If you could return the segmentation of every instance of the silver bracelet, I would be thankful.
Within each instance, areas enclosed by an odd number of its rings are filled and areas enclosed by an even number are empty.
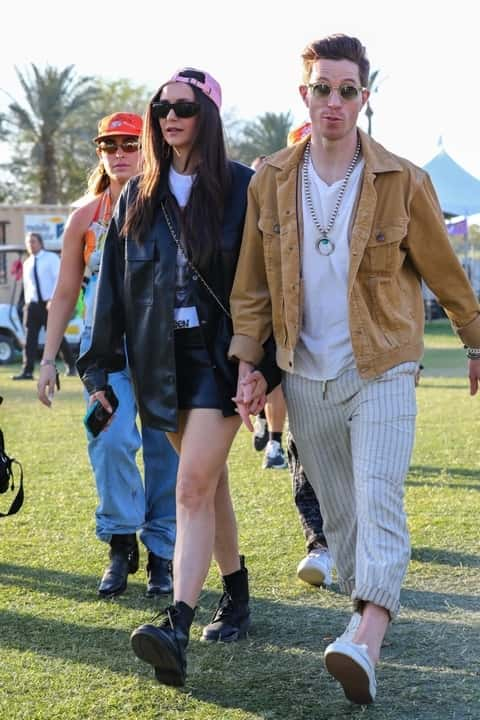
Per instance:
[[[480,348],[476,348],[468,347],[466,348],[467,354],[467,358],[473,360],[475,360],[480,359]]]
[[[56,368],[56,364],[55,360],[49,359],[42,359],[40,362],[40,366],[52,366],[55,368]]]

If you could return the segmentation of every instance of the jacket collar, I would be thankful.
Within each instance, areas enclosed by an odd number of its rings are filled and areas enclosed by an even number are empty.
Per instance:
[[[362,153],[365,163],[365,169],[375,174],[387,172],[402,171],[402,166],[397,157],[374,140],[358,127],[357,129],[360,137]],[[310,134],[299,142],[291,146],[281,150],[268,157],[265,162],[279,170],[287,173],[294,168],[297,168],[301,161],[307,144],[310,139]]]

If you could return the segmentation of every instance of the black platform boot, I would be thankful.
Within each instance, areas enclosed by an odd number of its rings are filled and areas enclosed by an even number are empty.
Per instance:
[[[110,563],[103,575],[98,590],[99,595],[104,598],[113,597],[121,594],[126,590],[128,574],[133,574],[138,571],[139,561],[139,552],[136,534],[128,534],[112,535],[110,542]]]
[[[130,638],[133,651],[141,659],[154,667],[156,680],[160,683],[172,686],[181,686],[185,684],[186,672],[186,648],[188,644],[190,627],[194,616],[194,610],[184,602],[175,602],[175,604],[166,608],[161,614],[165,616],[160,625],[144,624],[133,631]]]
[[[240,556],[241,569],[231,574],[222,577],[222,581],[224,592],[220,600],[216,611],[210,624],[203,629],[202,640],[208,642],[232,642],[246,637],[250,624],[248,572],[244,564],[244,556]]]

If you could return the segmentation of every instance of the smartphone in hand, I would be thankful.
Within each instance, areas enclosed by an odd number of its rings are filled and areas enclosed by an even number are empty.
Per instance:
[[[95,437],[103,430],[112,417],[118,406],[119,402],[111,386],[109,384],[105,389],[105,396],[112,408],[113,412],[109,413],[102,405],[98,399],[91,405],[86,414],[83,421],[88,431]]]

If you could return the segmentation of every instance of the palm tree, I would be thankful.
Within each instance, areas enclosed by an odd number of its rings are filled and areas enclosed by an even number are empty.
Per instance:
[[[77,110],[97,97],[98,92],[97,87],[92,84],[92,78],[76,76],[73,64],[61,69],[47,65],[42,73],[33,62],[29,72],[22,73],[19,69],[15,69],[27,102],[23,105],[14,100],[9,106],[8,123],[11,127],[10,136],[16,135],[20,143],[26,145],[38,183],[40,203],[53,204],[59,202],[59,190],[57,161],[58,149],[63,131],[68,121],[72,119]]]
[[[370,75],[368,81],[367,88],[370,92],[370,96],[368,100],[366,105],[365,114],[367,118],[368,126],[368,135],[371,136],[372,134],[372,122],[373,110],[370,103],[370,98],[373,93],[378,91],[379,84],[378,81],[379,70],[374,70]]]
[[[277,114],[268,112],[253,121],[245,124],[242,129],[241,138],[235,149],[238,158],[249,164],[259,155],[268,155],[286,146],[287,136],[292,124],[292,117],[290,112]]]

